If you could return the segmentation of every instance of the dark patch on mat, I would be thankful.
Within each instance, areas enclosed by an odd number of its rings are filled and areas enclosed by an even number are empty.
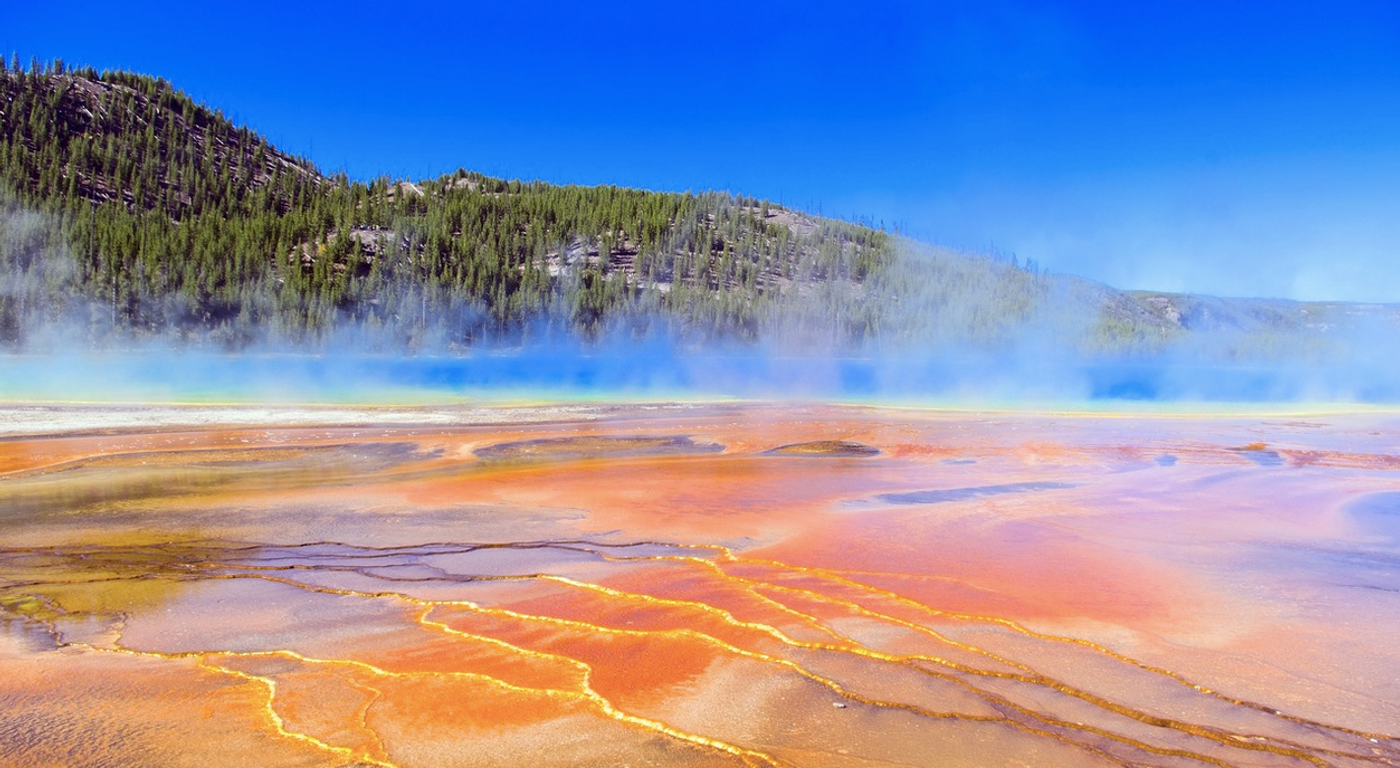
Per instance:
[[[878,455],[880,451],[876,448],[862,443],[844,440],[819,440],[781,446],[765,452],[765,454],[791,456],[841,457],[869,457]]]
[[[1159,466],[1168,467],[1173,466],[1178,462],[1178,458],[1176,456],[1168,454],[1162,454],[1157,456],[1154,460]]]
[[[1262,443],[1254,443],[1249,445],[1228,449],[1241,455],[1260,466],[1280,466],[1284,464],[1284,458],[1276,451],[1267,449],[1266,445]]]
[[[1057,482],[1024,482],[1007,484],[947,489],[881,494],[876,497],[880,501],[897,504],[932,504],[962,501],[997,495],[1073,488],[1077,485]]]
[[[490,460],[503,460],[615,458],[717,453],[725,447],[714,443],[698,443],[688,436],[580,436],[575,437],[548,438],[502,443],[483,447],[473,451],[479,458]]]
[[[976,460],[970,459],[945,459],[940,463],[947,465],[969,465],[976,464]]]

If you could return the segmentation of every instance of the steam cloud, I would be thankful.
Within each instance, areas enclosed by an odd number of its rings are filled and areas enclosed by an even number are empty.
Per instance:
[[[10,206],[0,219],[0,338],[11,350],[0,356],[0,398],[26,400],[368,402],[495,398],[514,399],[616,397],[655,399],[723,396],[957,403],[1057,402],[1095,400],[1400,402],[1400,369],[1385,354],[1397,328],[1395,308],[1356,305],[1306,306],[1288,302],[1234,304],[1204,297],[1178,297],[1168,311],[1196,313],[1170,324],[1103,286],[1069,277],[1037,274],[1009,262],[902,242],[890,267],[864,283],[811,284],[793,289],[758,343],[696,338],[669,316],[643,310],[617,317],[594,336],[582,339],[567,323],[566,299],[523,326],[484,334],[480,306],[434,304],[431,316],[348,319],[313,342],[298,341],[274,327],[238,339],[235,353],[220,332],[174,323],[166,330],[124,334],[110,300],[62,293],[80,267],[52,237],[43,217]],[[178,297],[145,296],[146,311],[177,319],[184,310]],[[421,299],[407,286],[387,304],[411,308]]]

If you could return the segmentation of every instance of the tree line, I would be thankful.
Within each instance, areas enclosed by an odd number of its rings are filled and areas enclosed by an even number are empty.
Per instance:
[[[513,339],[546,332],[592,336],[612,329],[645,334],[659,325],[687,338],[754,340],[779,331],[802,331],[836,344],[858,343],[880,324],[861,287],[890,265],[893,237],[870,227],[807,216],[758,199],[725,193],[671,193],[496,179],[462,169],[436,179],[412,182],[384,177],[365,182],[323,173],[306,159],[290,155],[161,79],[137,74],[0,61],[0,271],[0,345],[30,346],[58,327],[91,343],[151,337],[238,348],[263,339],[312,342],[353,330],[369,345],[398,350],[432,343],[467,346],[484,339]]]

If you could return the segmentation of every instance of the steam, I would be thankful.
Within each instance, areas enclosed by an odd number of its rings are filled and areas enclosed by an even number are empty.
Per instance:
[[[363,314],[335,318],[328,331],[313,336],[255,321],[272,295],[247,296],[243,317],[210,326],[179,297],[137,293],[115,308],[108,297],[78,294],[81,271],[101,268],[73,256],[51,220],[10,203],[0,207],[0,346],[0,399],[87,401],[417,402],[618,398],[654,400],[719,397],[829,399],[970,405],[1099,401],[1400,402],[1400,369],[1387,354],[1399,324],[1393,307],[1256,302],[1244,306],[1205,297],[1169,297],[1154,304],[1078,278],[1044,274],[998,258],[973,256],[906,241],[898,243],[891,264],[863,282],[837,279],[789,287],[764,323],[757,342],[703,337],[643,300],[584,335],[574,329],[567,271],[561,276],[566,288],[524,325],[492,325],[486,306],[434,296],[415,284],[395,285],[366,303]]]

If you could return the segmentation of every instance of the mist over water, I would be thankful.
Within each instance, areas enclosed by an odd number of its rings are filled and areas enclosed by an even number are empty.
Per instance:
[[[473,400],[754,398],[889,402],[936,405],[1185,402],[1301,402],[1400,403],[1400,370],[1378,357],[1341,352],[1325,360],[1269,359],[1225,360],[1190,348],[1122,356],[1086,355],[1069,344],[1040,339],[995,349],[963,344],[867,344],[856,350],[822,349],[806,352],[786,343],[695,343],[667,334],[621,335],[587,340],[560,336],[544,341],[429,350],[413,354],[370,353],[358,345],[267,345],[233,353],[164,343],[106,350],[59,347],[0,356],[0,398],[12,400],[230,402],[415,402]]]
[[[860,283],[844,279],[788,286],[764,317],[757,338],[738,339],[688,326],[645,298],[586,332],[571,325],[567,274],[555,306],[514,327],[491,326],[483,306],[429,304],[403,285],[383,303],[422,311],[367,321],[350,316],[312,335],[272,326],[202,325],[184,322],[178,296],[139,296],[140,310],[160,321],[122,327],[122,313],[100,297],[66,294],[63,287],[82,267],[53,236],[40,215],[11,208],[0,229],[5,271],[0,297],[0,396],[7,400],[231,402],[417,402],[473,400],[754,398],[894,402],[940,405],[1169,402],[1400,403],[1400,365],[1387,353],[1400,323],[1394,307],[1259,301],[1236,304],[1209,297],[1179,296],[1154,299],[1173,322],[1167,323],[1107,286],[1023,267],[1011,261],[900,241],[887,267]]]
[[[1400,385],[1392,371],[1341,366],[1323,367],[1180,363],[1167,359],[1128,361],[1066,360],[1060,363],[983,355],[924,357],[768,354],[758,349],[682,349],[654,343],[643,347],[562,345],[474,351],[470,354],[401,356],[330,352],[222,353],[144,350],[135,352],[29,354],[0,357],[0,398],[11,400],[174,402],[366,403],[500,400],[593,399],[665,400],[714,398],[797,399],[946,405],[1171,402],[1303,402],[1400,403]]]

